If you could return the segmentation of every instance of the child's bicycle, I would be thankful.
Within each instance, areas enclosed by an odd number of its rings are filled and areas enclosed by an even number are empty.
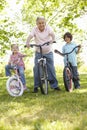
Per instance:
[[[23,85],[20,79],[20,77],[18,73],[17,67],[15,65],[14,72],[15,70],[15,75],[13,75],[10,77],[9,78],[6,83],[6,88],[9,94],[14,97],[22,96],[22,95],[24,91]]]
[[[65,56],[66,54],[66,58],[67,62],[65,68],[64,66],[63,75],[64,84],[66,91],[71,92],[73,89],[73,77],[71,65],[68,58],[68,55],[72,53],[75,49],[80,47],[80,45],[77,46],[72,49],[73,50],[68,53],[62,53],[59,51],[55,49],[54,52],[61,55],[61,56]]]
[[[48,79],[47,66],[46,59],[42,54],[42,48],[44,45],[48,45],[52,43],[49,42],[47,42],[41,45],[31,44],[30,43],[30,47],[35,47],[33,46],[40,48],[40,52],[41,56],[39,60],[38,58],[38,75],[39,73],[38,77],[39,75],[40,86],[39,86],[42,94],[46,94],[44,95],[48,94]],[[55,42],[56,41],[52,42],[55,43]],[[26,46],[25,45],[25,47],[26,47]]]

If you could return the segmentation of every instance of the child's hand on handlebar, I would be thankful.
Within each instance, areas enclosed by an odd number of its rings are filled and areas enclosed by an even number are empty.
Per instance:
[[[81,48],[81,45],[78,45],[79,48]]]

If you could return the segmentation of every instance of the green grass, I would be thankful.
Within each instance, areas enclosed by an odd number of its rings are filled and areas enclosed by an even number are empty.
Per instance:
[[[58,74],[57,76],[59,81],[59,85],[62,90],[61,92],[57,92],[49,88],[49,94],[47,95],[42,95],[40,92],[37,94],[32,93],[33,87],[33,78],[31,75],[27,77],[27,85],[30,89],[30,92],[26,92],[20,97],[12,97],[7,93],[6,88],[6,78],[1,77],[0,80],[0,130],[87,130],[87,80],[87,74],[80,75],[81,82],[80,80],[81,85],[81,89],[79,90],[75,90],[71,93],[69,93],[65,91],[61,74]]]

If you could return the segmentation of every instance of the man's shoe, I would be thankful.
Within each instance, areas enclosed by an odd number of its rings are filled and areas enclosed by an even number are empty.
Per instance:
[[[78,86],[74,89],[80,89],[80,86]]]
[[[37,93],[38,92],[38,88],[34,88],[34,89],[33,93]]]
[[[60,91],[62,90],[58,87],[54,88],[54,90]]]

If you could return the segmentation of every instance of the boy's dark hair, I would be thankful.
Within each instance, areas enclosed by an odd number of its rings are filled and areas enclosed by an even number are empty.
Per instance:
[[[73,37],[71,33],[67,32],[66,32],[63,37],[64,41],[66,36],[67,37],[70,38],[71,41]]]

